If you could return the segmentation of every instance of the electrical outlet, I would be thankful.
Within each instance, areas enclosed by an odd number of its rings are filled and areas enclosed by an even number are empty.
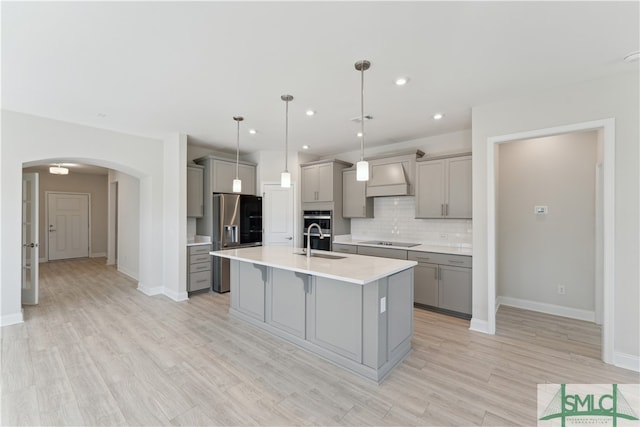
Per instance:
[[[386,297],[382,297],[380,300],[380,313],[384,313],[386,310]]]
[[[557,293],[560,295],[564,295],[566,294],[566,290],[564,285],[558,285]]]

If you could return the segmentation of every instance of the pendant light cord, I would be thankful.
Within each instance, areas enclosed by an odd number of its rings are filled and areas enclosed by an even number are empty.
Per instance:
[[[288,106],[289,102],[287,99],[286,104],[286,109],[285,130],[285,172],[288,172]]]
[[[236,163],[236,180],[239,179],[239,134],[240,122],[238,119],[237,124],[237,144]]]
[[[364,137],[365,139],[364,132],[364,63],[361,69],[361,161],[365,160],[364,159]]]

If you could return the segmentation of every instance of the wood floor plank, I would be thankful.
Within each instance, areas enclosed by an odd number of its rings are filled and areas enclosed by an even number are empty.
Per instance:
[[[536,425],[536,395],[538,383],[640,383],[639,374],[600,362],[600,327],[591,323],[502,306],[497,314],[497,334],[492,336],[470,331],[468,321],[415,308],[412,352],[380,385],[343,369],[251,325],[229,316],[229,294],[204,293],[192,296],[188,301],[175,302],[161,295],[149,297],[136,290],[136,283],[99,258],[57,261],[41,265],[40,305],[24,307],[25,323],[1,329],[2,376],[2,425],[222,425],[436,425]]]

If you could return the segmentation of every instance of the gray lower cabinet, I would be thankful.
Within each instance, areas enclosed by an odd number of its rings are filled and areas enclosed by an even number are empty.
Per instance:
[[[348,253],[353,254],[357,254],[357,249],[359,248],[355,245],[341,244],[337,243],[333,243],[332,246],[332,251],[337,252]]]
[[[438,265],[421,262],[418,262],[418,265],[414,269],[414,275],[415,279],[414,288],[414,302],[425,305],[436,307],[439,305]]]
[[[440,286],[438,299],[440,308],[466,314],[471,315],[472,303],[471,299],[472,295],[471,282],[471,268],[466,268],[441,265],[439,267]]]
[[[286,270],[278,269],[271,269],[271,277],[267,285],[266,306],[266,322],[272,326],[298,337],[304,339],[306,335],[305,324],[305,307],[307,284],[310,277],[306,274]]]
[[[188,267],[187,282],[187,291],[192,292],[211,288],[211,267],[212,261],[209,253],[212,249],[211,244],[202,244],[204,245],[187,246],[187,263]]]
[[[463,317],[470,317],[472,310],[472,280],[471,257],[465,256],[413,251],[409,251],[407,259],[417,261],[418,265],[414,269],[414,301],[418,304],[440,309],[459,314]]]
[[[362,356],[362,340],[361,336],[362,314],[362,292],[363,286],[341,281],[318,277],[314,277],[307,301],[307,340],[340,355],[359,362]]]
[[[407,260],[407,250],[384,248],[379,247],[361,246],[357,246],[357,253],[361,255],[373,256]]]

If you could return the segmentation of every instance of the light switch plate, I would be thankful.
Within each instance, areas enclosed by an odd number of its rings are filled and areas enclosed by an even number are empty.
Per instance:
[[[544,215],[548,214],[548,206],[538,205],[537,204],[534,208],[534,213],[540,215]]]

